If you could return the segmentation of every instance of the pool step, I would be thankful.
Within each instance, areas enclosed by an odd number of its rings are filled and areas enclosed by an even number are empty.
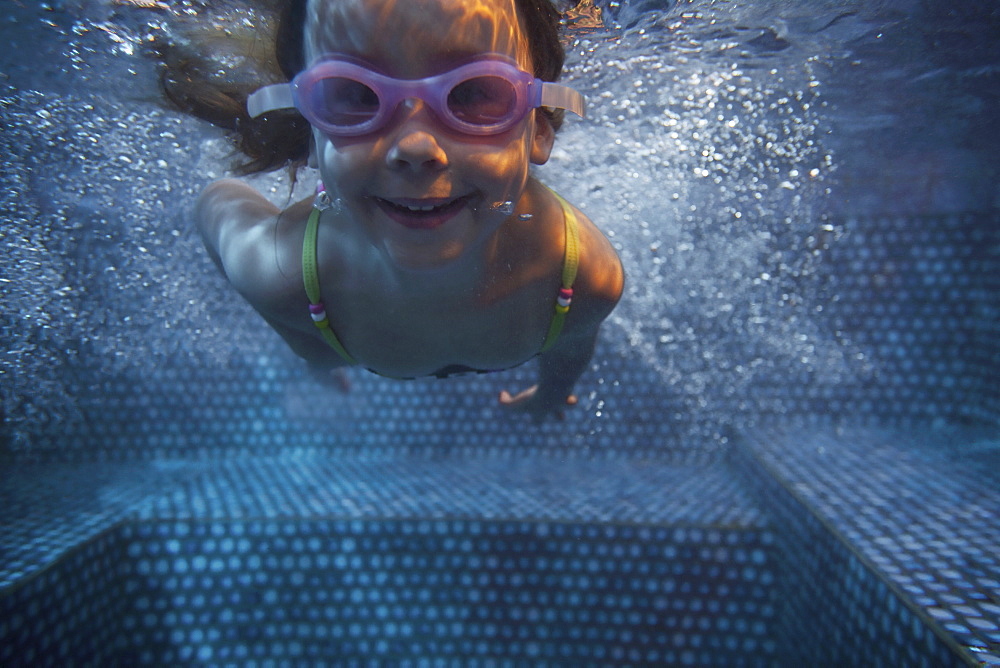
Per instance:
[[[783,425],[749,432],[734,452],[734,469],[773,517],[788,578],[784,581],[786,608],[777,630],[782,646],[803,650],[796,660],[801,665],[815,663],[817,647],[827,665],[856,665],[870,662],[897,665],[1000,665],[1000,443],[975,430],[954,428],[888,429],[869,427],[839,428]]]
[[[378,660],[404,665],[426,658],[459,664],[610,665],[814,665],[818,664],[953,665],[973,664],[972,643],[941,623],[945,615],[990,609],[981,586],[953,607],[923,605],[899,579],[935,590],[921,563],[921,541],[911,538],[906,558],[891,568],[868,548],[882,546],[890,556],[902,553],[869,528],[939,516],[949,508],[976,513],[953,483],[929,480],[937,511],[919,496],[931,467],[918,457],[896,453],[891,434],[878,441],[867,431],[847,439],[817,431],[771,430],[747,434],[727,459],[689,464],[646,458],[587,458],[556,454],[394,454],[293,457],[10,468],[2,483],[7,509],[2,511],[7,585],[0,592],[0,662],[3,666],[117,662],[132,665],[222,664],[247,661]]]
[[[172,483],[120,512],[119,520],[7,590],[2,598],[2,665],[41,665],[76,660],[144,665],[210,664],[256,660],[412,661],[433,659],[470,665],[493,662],[575,665],[636,664],[773,665],[778,649],[774,640],[776,560],[773,532],[722,462],[684,466],[654,460],[600,459],[530,456],[255,459],[174,467]]]

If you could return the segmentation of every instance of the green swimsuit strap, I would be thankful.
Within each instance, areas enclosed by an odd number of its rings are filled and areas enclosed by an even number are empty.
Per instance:
[[[556,192],[550,191],[555,195],[561,206],[563,212],[565,233],[565,241],[564,260],[562,274],[562,286],[559,292],[549,330],[541,350],[544,353],[554,345],[562,330],[569,310],[573,294],[572,287],[577,275],[579,260],[579,241],[578,222],[576,216],[568,202]]]
[[[318,271],[318,261],[317,246],[319,222],[321,211],[314,207],[307,221],[302,255],[303,277],[306,293],[310,302],[309,308],[312,319],[326,342],[346,361],[351,365],[355,365],[356,361],[346,350],[336,336],[331,327],[322,301]]]

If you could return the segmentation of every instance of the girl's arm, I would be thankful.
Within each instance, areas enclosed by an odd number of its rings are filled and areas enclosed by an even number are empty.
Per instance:
[[[505,390],[500,393],[499,401],[503,406],[529,413],[536,421],[540,421],[549,413],[558,412],[563,406],[576,404],[577,399],[572,393],[573,388],[589,363],[597,340],[598,328],[595,327],[581,335],[571,336],[563,335],[552,349],[541,355],[539,363],[539,383],[513,396]]]
[[[203,191],[196,204],[196,224],[211,258],[236,289],[282,338],[296,354],[318,369],[326,370],[347,365],[317,334],[303,303],[305,299],[300,266],[302,238],[300,232],[292,232],[290,221],[296,219],[295,205],[287,211],[289,219],[279,230],[276,226],[281,211],[251,187],[241,181],[226,179],[211,184]]]
[[[212,260],[241,293],[253,304],[262,273],[267,274],[268,264],[274,264],[274,246],[261,237],[263,222],[268,219],[274,219],[281,211],[244,182],[225,178],[206,187],[196,203],[195,214],[196,225]],[[266,257],[268,246],[271,251],[270,258]]]
[[[295,225],[298,203],[283,212],[250,186],[240,181],[225,179],[211,184],[203,191],[196,204],[196,223],[211,258],[240,294],[281,334],[283,326],[295,326],[299,313],[292,309],[295,299],[304,295],[300,267],[303,229]]]
[[[581,273],[573,290],[581,293],[574,298],[565,328],[554,346],[540,356],[539,383],[515,395],[503,390],[499,401],[505,407],[529,413],[537,422],[549,414],[576,403],[576,398],[572,393],[573,388],[587,367],[593,354],[600,326],[619,301],[623,289],[624,277],[620,260],[608,241],[586,217],[577,211],[583,240],[581,259]]]

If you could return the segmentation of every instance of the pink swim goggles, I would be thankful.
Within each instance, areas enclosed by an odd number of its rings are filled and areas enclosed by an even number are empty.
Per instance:
[[[350,137],[373,133],[385,127],[401,101],[416,98],[426,103],[443,123],[454,130],[470,135],[493,135],[506,131],[523,119],[529,110],[543,106],[566,109],[582,117],[584,112],[584,98],[580,93],[566,86],[543,81],[519,69],[511,58],[497,54],[485,54],[465,64],[438,75],[416,80],[397,79],[376,72],[353,58],[337,55],[326,55],[295,77],[291,83],[265,86],[249,96],[247,106],[250,117],[256,117],[271,110],[295,108],[315,127],[331,137]]]

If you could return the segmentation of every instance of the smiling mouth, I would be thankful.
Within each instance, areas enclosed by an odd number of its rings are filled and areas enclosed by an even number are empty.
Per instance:
[[[425,230],[435,229],[446,223],[463,209],[469,200],[468,196],[452,199],[421,199],[393,201],[376,197],[375,201],[387,216],[395,222],[410,229]]]

